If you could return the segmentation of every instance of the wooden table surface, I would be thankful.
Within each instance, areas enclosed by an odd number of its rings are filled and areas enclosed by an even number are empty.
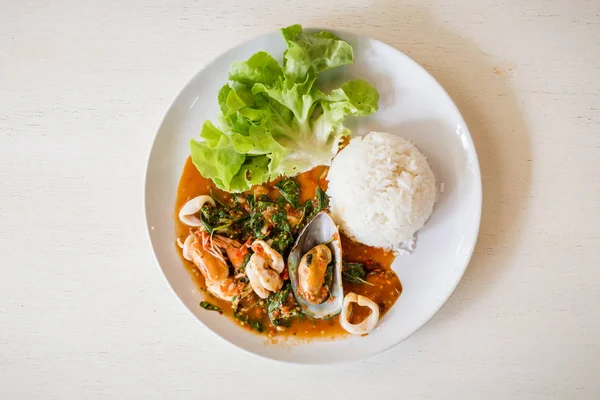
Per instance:
[[[0,347],[0,399],[314,399],[377,399],[408,398],[475,399],[600,399],[600,1],[587,0],[452,0],[157,1],[0,0]],[[251,37],[291,24],[348,29],[384,40],[414,58],[440,81],[460,108],[472,132],[480,158],[484,189],[484,206],[480,238],[470,266],[452,298],[426,326],[399,346],[364,362],[331,367],[292,366],[263,360],[239,351],[201,327],[172,294],[154,261],[145,233],[142,198],[144,172],[153,136],[171,101],[192,75],[223,51]]]

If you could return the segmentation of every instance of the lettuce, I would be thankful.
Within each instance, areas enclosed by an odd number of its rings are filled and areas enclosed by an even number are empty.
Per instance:
[[[204,177],[212,179],[219,188],[231,192],[243,192],[251,187],[282,175],[293,176],[319,165],[328,165],[337,152],[343,136],[351,133],[342,123],[347,116],[367,116],[377,111],[379,95],[375,88],[361,80],[349,81],[325,94],[315,86],[319,73],[328,69],[353,63],[353,52],[351,46],[327,31],[312,33],[305,32],[299,24],[282,29],[282,34],[287,46],[281,66],[270,54],[263,51],[256,53],[247,60],[233,63],[229,71],[229,83],[223,86],[218,95],[220,113],[215,123],[206,120],[202,128],[199,141],[192,139],[190,145],[192,161]]]

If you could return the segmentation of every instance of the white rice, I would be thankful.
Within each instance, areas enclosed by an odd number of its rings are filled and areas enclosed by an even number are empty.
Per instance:
[[[431,215],[436,197],[436,185],[434,175],[424,155],[411,143],[403,138],[386,133],[372,132],[366,136],[353,138],[350,142],[333,160],[328,175],[329,184],[327,193],[331,198],[331,208],[334,219],[344,233],[354,240],[368,245],[395,250],[401,252],[412,250],[414,235],[424,224]]]

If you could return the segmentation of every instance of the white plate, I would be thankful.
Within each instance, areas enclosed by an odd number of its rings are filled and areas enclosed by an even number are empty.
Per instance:
[[[145,190],[145,210],[149,235],[157,260],[173,290],[191,312],[208,328],[229,342],[252,353],[277,360],[300,363],[328,363],[361,360],[391,347],[408,337],[428,321],[441,307],[455,289],[465,270],[475,245],[480,222],[482,195],[480,173],[476,152],[466,124],[449,96],[431,75],[403,53],[377,40],[342,31],[336,33],[354,47],[355,64],[327,72],[326,78],[336,80],[365,79],[377,88],[381,96],[379,111],[371,117],[356,121],[355,132],[364,133],[373,130],[395,133],[413,141],[428,158],[439,183],[444,183],[445,191],[441,194],[430,220],[418,234],[416,250],[409,256],[397,256],[393,266],[404,288],[401,296],[372,333],[365,337],[352,337],[335,341],[289,342],[284,345],[268,344],[264,337],[245,331],[227,318],[199,307],[203,294],[199,293],[182,264],[174,243],[175,236],[174,209],[177,184],[188,153],[189,138],[198,137],[204,119],[214,119],[218,111],[217,92],[227,80],[227,71],[232,62],[245,59],[262,49],[278,57],[285,49],[279,31],[249,41],[230,50],[212,62],[191,80],[174,101],[157,133],[148,163]]]

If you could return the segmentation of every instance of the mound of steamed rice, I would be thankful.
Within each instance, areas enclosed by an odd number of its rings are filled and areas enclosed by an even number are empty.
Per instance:
[[[424,155],[410,142],[400,137],[386,133],[372,132],[366,136],[353,138],[347,146],[333,159],[328,175],[329,183],[327,193],[331,198],[331,211],[334,219],[346,235],[359,242],[372,246],[397,250],[405,249],[407,241],[411,241],[416,231],[420,229],[431,215],[436,197],[435,177]]]

